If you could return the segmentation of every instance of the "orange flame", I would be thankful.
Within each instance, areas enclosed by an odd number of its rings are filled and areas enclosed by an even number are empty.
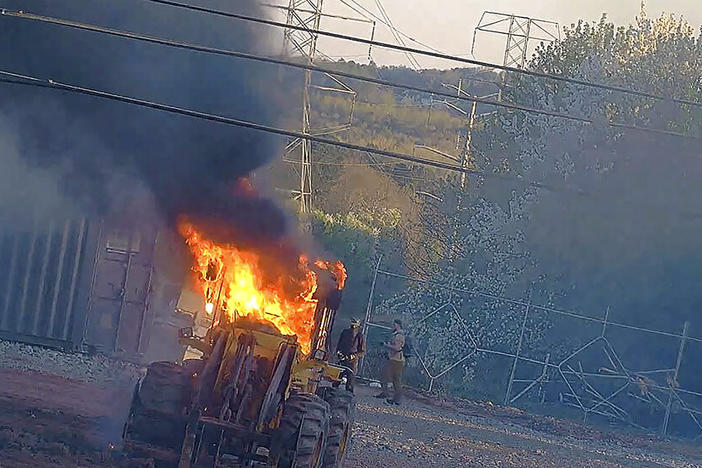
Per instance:
[[[337,289],[341,290],[344,289],[347,276],[347,272],[342,262],[338,261],[334,262],[330,262],[319,259],[315,261],[315,264],[318,268],[330,271],[334,277],[337,285]]]
[[[314,324],[314,314],[317,300],[312,297],[317,288],[317,276],[310,268],[308,258],[301,255],[294,271],[287,271],[283,267],[275,272],[266,271],[262,255],[254,251],[240,249],[232,245],[220,245],[208,240],[191,224],[184,220],[179,223],[179,230],[194,257],[193,270],[206,303],[216,303],[229,321],[234,322],[239,317],[246,317],[273,324],[283,335],[296,335],[303,352],[310,353]],[[347,273],[342,263],[317,260],[316,264],[323,263],[337,279],[337,287],[343,288]]]

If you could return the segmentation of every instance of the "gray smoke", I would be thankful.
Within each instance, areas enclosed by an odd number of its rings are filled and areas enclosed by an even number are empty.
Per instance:
[[[118,211],[153,205],[159,215],[172,225],[182,214],[205,226],[225,223],[233,228],[215,234],[235,238],[241,243],[275,239],[285,232],[285,217],[273,202],[261,197],[238,196],[234,188],[236,180],[264,164],[279,151],[280,140],[269,135],[126,104],[53,90],[3,84],[0,88],[0,117],[13,124],[12,138],[16,151],[9,152],[4,132],[0,168],[7,173],[18,163],[10,154],[19,156],[23,165],[58,180],[58,189],[84,212],[102,215]],[[0,68],[211,113],[274,124],[278,113],[270,94],[277,71],[269,66],[144,43],[20,19],[2,17],[0,35],[4,50]],[[92,0],[88,2],[65,0],[6,0],[4,7],[217,47],[260,53],[271,53],[271,31],[260,26],[136,0]],[[212,0],[192,3],[264,17],[253,0],[238,1]],[[25,184],[25,178],[3,180],[7,192]]]
[[[63,197],[54,171],[40,168],[29,168],[20,157],[17,150],[16,127],[0,116],[0,139],[2,143],[0,179],[0,226],[11,220],[14,224],[21,223],[31,223],[33,220],[61,213],[68,217],[73,215],[68,201]],[[25,215],[31,212],[31,216]]]

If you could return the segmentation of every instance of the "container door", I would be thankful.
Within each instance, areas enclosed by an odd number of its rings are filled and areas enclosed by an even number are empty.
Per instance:
[[[151,288],[153,237],[147,237],[149,242],[144,243],[144,234],[114,229],[107,231],[99,253],[91,296],[90,319],[86,340],[86,344],[104,353],[128,356],[138,356],[143,353],[144,341],[143,337],[148,317],[148,301]]]

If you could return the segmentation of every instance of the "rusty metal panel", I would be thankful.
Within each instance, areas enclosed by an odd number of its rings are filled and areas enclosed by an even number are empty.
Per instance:
[[[85,259],[85,246],[91,233],[89,222],[84,219],[40,222],[35,222],[32,227],[17,228],[6,222],[0,232],[0,309],[0,336],[20,341],[74,347],[73,334],[74,326],[82,324],[86,308],[77,301],[77,290]]]

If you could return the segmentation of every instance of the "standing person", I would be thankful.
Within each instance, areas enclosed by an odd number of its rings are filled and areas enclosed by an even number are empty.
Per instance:
[[[402,377],[405,361],[403,350],[405,343],[405,336],[402,327],[402,322],[398,319],[394,319],[392,327],[393,334],[390,341],[383,344],[387,351],[387,360],[381,377],[381,381],[383,390],[376,398],[385,398],[388,404],[392,404],[399,405],[402,398]],[[389,387],[389,382],[393,382],[394,393],[392,398],[390,398]]]
[[[353,387],[355,375],[358,371],[358,361],[366,354],[366,341],[360,329],[361,320],[357,318],[352,318],[350,326],[342,331],[337,344],[336,350],[340,365],[350,368],[355,374],[349,378],[349,385]]]

